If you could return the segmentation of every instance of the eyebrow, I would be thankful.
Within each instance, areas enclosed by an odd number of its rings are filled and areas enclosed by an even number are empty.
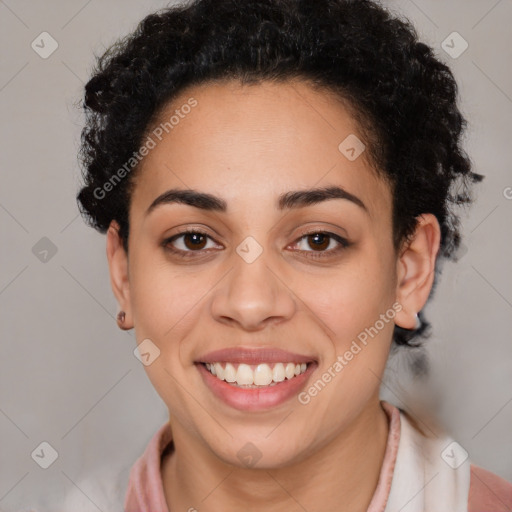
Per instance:
[[[337,199],[342,199],[347,200],[355,204],[368,213],[368,209],[361,199],[338,186],[325,187],[302,190],[292,191],[287,192],[280,195],[277,202],[277,209],[282,210],[304,207],[320,203],[328,200]],[[190,189],[171,189],[158,196],[151,204],[145,213],[147,215],[156,208],[161,205],[177,203],[189,205],[202,210],[226,213],[227,209],[227,202],[221,198],[208,193],[201,192]]]

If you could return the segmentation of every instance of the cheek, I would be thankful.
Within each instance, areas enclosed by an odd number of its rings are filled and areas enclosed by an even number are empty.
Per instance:
[[[184,275],[183,271],[179,274],[175,271],[171,272],[169,267],[154,261],[151,265],[149,257],[141,267],[134,266],[131,278],[131,295],[137,344],[148,338],[153,344],[153,349],[158,355],[152,363],[143,367],[154,388],[182,425],[192,430],[196,428],[192,420],[197,414],[183,383],[189,381],[191,373],[195,371],[187,360],[188,340],[187,335],[193,332],[205,293],[214,284],[200,284],[197,278],[191,275]],[[140,262],[144,261],[141,257]]]
[[[352,416],[379,390],[380,382],[388,358],[394,326],[394,318],[397,311],[395,304],[390,280],[381,278],[385,273],[370,271],[351,274],[347,273],[335,283],[331,279],[329,287],[308,297],[308,303],[318,320],[318,324],[328,325],[331,342],[331,350],[326,351],[317,377],[305,391],[304,400],[312,404],[325,428],[329,425],[335,430],[339,426],[331,415],[332,410],[345,411],[348,416]]]
[[[198,276],[183,267],[174,267],[169,265],[157,250],[134,252],[130,266],[130,291],[136,332],[145,337],[155,338],[156,342],[162,344],[178,330],[182,319],[199,304],[204,293],[205,283],[203,274],[201,283]]]
[[[135,264],[131,278],[131,295],[137,343],[149,338],[159,351],[159,358],[150,366],[144,367],[154,386],[167,403],[175,402],[176,393],[169,397],[163,396],[178,386],[174,378],[181,382],[189,377],[191,369],[195,373],[191,360],[191,353],[197,340],[202,338],[204,333],[200,326],[209,319],[205,315],[208,302],[219,278],[214,272],[198,272],[183,268],[173,268],[169,265],[152,259],[149,254],[147,260],[138,259],[145,263],[138,268]]]
[[[386,314],[394,302],[394,287],[390,268],[385,268],[381,260],[377,258],[358,259],[354,258],[350,265],[340,269],[338,273],[324,278],[316,278],[308,277],[295,285],[301,287],[300,295],[304,297],[309,309],[318,317],[336,341],[336,349],[338,353],[343,347],[367,328],[373,326],[380,318],[381,314]],[[388,322],[385,326],[378,324],[379,331],[383,331],[386,336],[392,328],[392,322]],[[387,317],[394,315],[392,310]]]

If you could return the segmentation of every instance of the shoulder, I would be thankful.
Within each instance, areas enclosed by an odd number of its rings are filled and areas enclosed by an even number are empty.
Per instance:
[[[474,464],[471,464],[470,471],[470,485],[468,505],[468,512],[508,512],[512,510],[512,484],[499,476],[489,471]]]

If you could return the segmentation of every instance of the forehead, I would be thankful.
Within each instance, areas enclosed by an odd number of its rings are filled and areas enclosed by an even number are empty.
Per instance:
[[[364,139],[356,122],[343,103],[329,93],[313,89],[304,82],[262,83],[255,85],[242,85],[234,80],[190,87],[182,92],[160,112],[158,121],[149,128],[148,135],[154,142],[154,146],[145,157],[137,174],[132,202],[135,208],[147,208],[156,197],[171,188],[194,189],[210,193],[223,198],[228,204],[228,213],[242,204],[267,205],[282,193],[293,190],[333,185],[339,185],[362,199],[370,211],[389,209],[390,191],[371,167],[364,150],[358,158],[353,159],[354,152],[345,153],[348,145],[360,152]]]

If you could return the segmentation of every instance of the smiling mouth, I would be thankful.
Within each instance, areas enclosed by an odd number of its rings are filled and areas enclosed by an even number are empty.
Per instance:
[[[202,363],[209,372],[218,379],[236,387],[245,388],[256,388],[273,386],[286,380],[290,380],[306,372],[308,367],[309,363],[282,362],[253,364],[222,362]]]

